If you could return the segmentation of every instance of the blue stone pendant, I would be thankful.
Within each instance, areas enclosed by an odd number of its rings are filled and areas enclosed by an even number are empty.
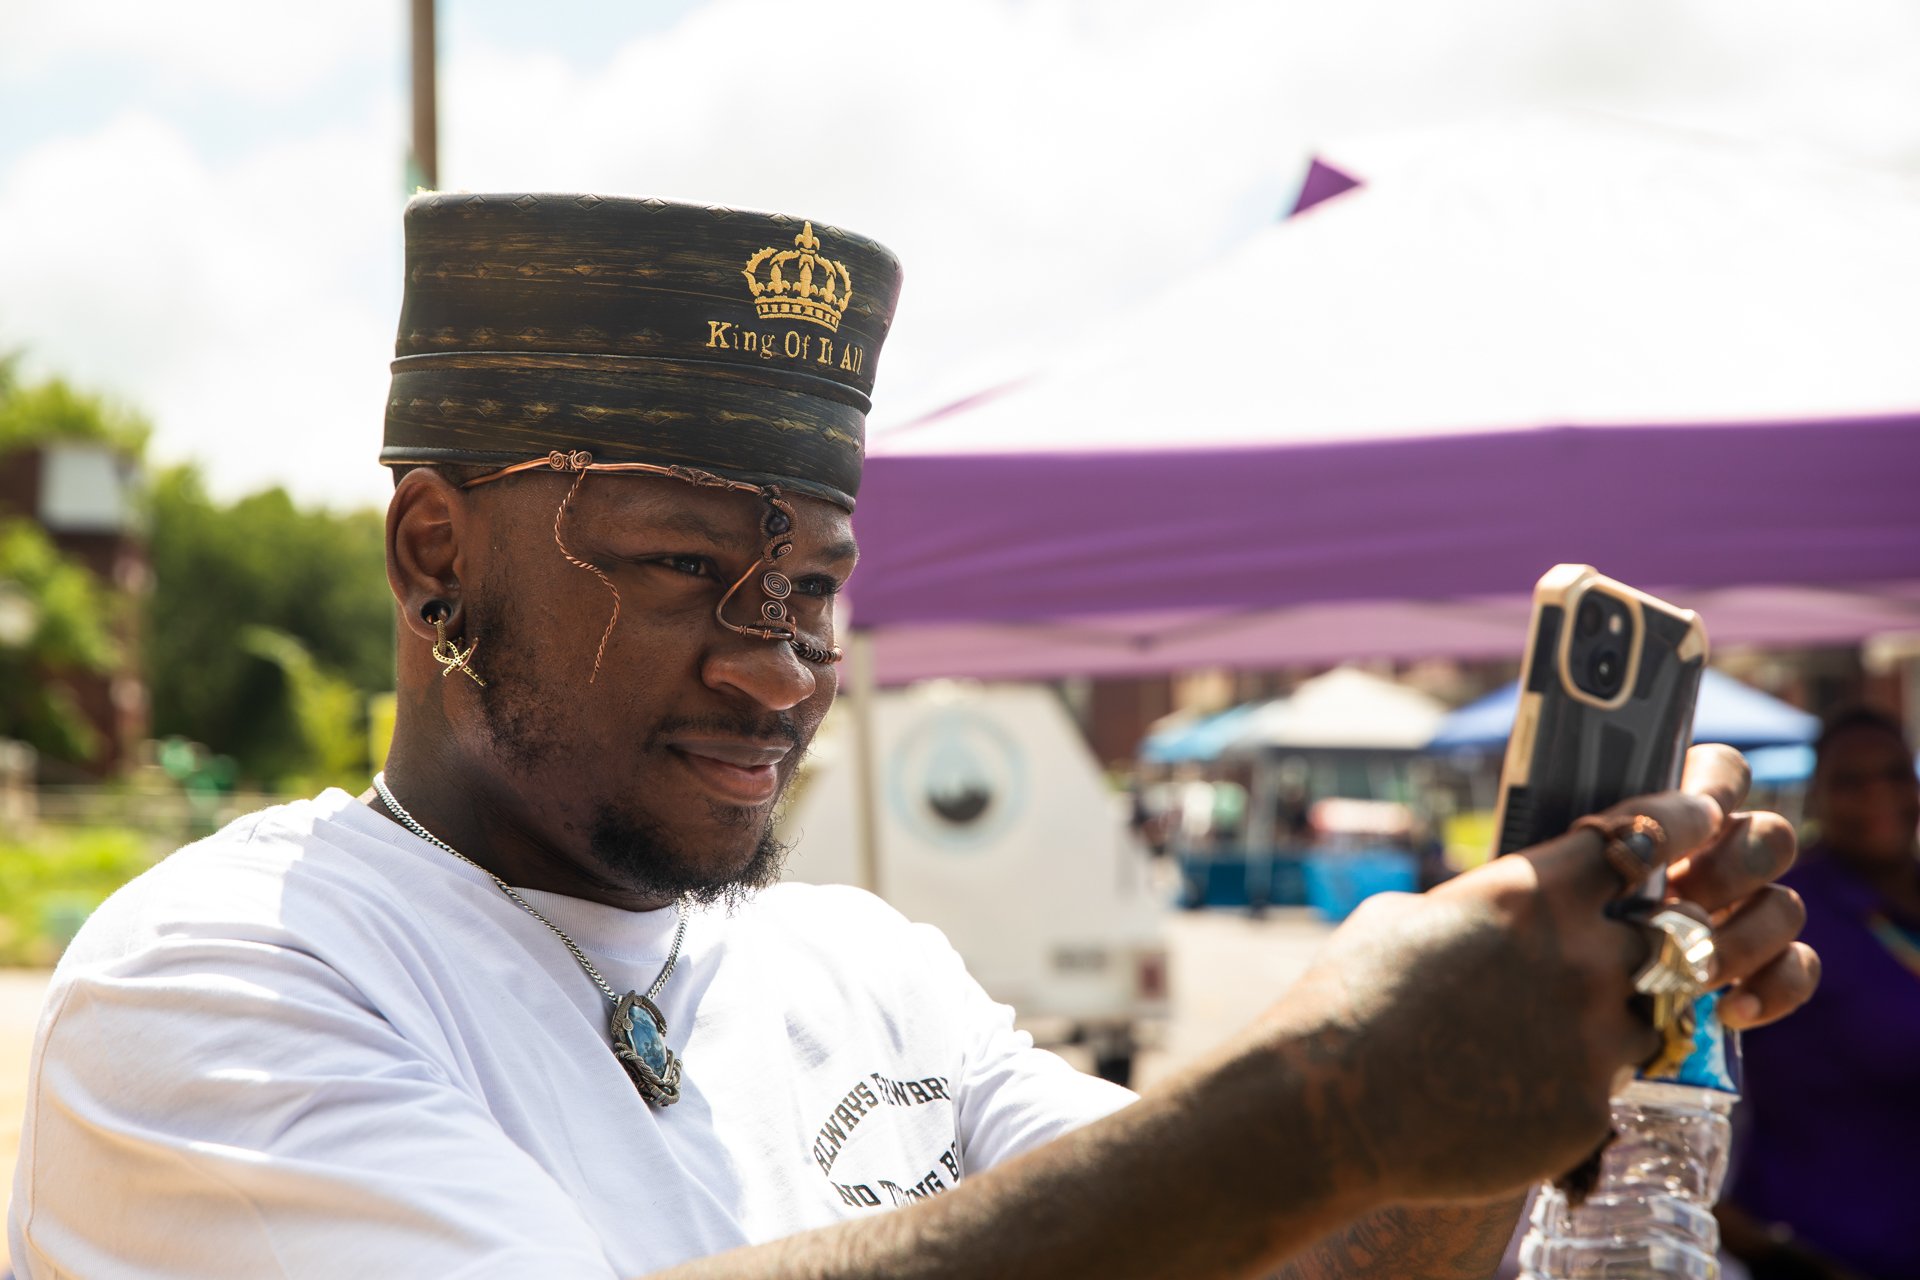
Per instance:
[[[611,1040],[614,1053],[630,1075],[643,1098],[652,1106],[665,1107],[678,1100],[683,1065],[665,1043],[665,1017],[646,996],[630,990],[617,1002],[611,1021]]]

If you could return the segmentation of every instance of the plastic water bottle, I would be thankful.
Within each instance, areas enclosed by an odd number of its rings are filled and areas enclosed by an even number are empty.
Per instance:
[[[1714,1010],[1717,997],[1708,995],[1696,1004],[1695,1052],[1665,1080],[1637,1079],[1611,1104],[1616,1136],[1604,1151],[1599,1179],[1592,1193],[1577,1207],[1553,1185],[1543,1186],[1535,1198],[1529,1230],[1519,1252],[1523,1280],[1719,1280],[1717,1224],[1710,1210],[1727,1172],[1739,1042],[1723,1030]]]

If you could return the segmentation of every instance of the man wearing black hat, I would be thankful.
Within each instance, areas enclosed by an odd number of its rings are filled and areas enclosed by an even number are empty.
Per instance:
[[[408,207],[407,289],[382,459],[398,477],[388,519],[388,572],[401,617],[398,722],[387,771],[358,799],[337,791],[251,816],[159,865],[97,912],[60,966],[38,1040],[10,1233],[22,1275],[309,1276],[993,1276],[1485,1275],[1513,1223],[1515,1189],[1576,1164],[1604,1138],[1615,1075],[1660,1047],[1629,999],[1647,940],[1602,913],[1635,857],[1684,858],[1671,883],[1721,916],[1718,972],[1745,1024],[1774,1019],[1806,998],[1814,977],[1791,896],[1766,883],[1792,859],[1792,835],[1770,815],[1737,815],[1746,773],[1730,752],[1696,755],[1686,791],[1635,802],[1657,835],[1626,854],[1585,830],[1416,898],[1377,900],[1340,930],[1322,963],[1240,1039],[1145,1100],[1077,1074],[1018,1035],[941,938],[854,889],[780,885],[770,815],[837,688],[832,603],[856,559],[851,529],[868,397],[898,288],[898,264],[872,241],[791,218],[601,197],[429,195]]]

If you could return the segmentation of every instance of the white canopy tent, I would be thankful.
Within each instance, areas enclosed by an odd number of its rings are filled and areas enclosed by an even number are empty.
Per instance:
[[[1245,841],[1248,850],[1266,850],[1274,844],[1276,812],[1280,798],[1282,753],[1328,751],[1415,752],[1424,748],[1448,713],[1445,704],[1427,694],[1351,667],[1342,667],[1305,681],[1289,696],[1264,703],[1239,722],[1225,752],[1253,757]]]
[[[1241,723],[1225,750],[1242,753],[1289,749],[1422,750],[1448,714],[1445,704],[1425,693],[1351,667],[1341,667],[1303,682],[1292,695],[1263,704]]]

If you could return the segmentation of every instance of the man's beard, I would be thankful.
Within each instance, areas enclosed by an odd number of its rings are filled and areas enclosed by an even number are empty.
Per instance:
[[[730,910],[754,892],[778,882],[791,847],[774,837],[771,818],[761,820],[762,830],[749,861],[737,871],[722,876],[704,869],[677,847],[655,822],[641,815],[624,814],[611,803],[602,805],[596,813],[589,837],[589,849],[608,874],[625,888],[656,898],[685,898],[702,905],[724,900]]]
[[[603,800],[596,808],[588,835],[588,850],[614,885],[657,900],[686,898],[701,906],[722,901],[731,909],[755,891],[778,882],[791,846],[774,838],[772,813],[762,819],[750,808],[708,802],[708,818],[722,830],[746,831],[757,824],[761,827],[751,855],[738,867],[717,866],[682,845],[655,819],[615,800]],[[539,681],[553,678],[550,670],[525,660],[511,606],[512,590],[502,574],[468,604],[470,634],[487,638],[489,684],[480,697],[484,722],[496,757],[513,773],[525,777],[560,754],[571,754],[581,749],[561,711],[538,695]],[[789,715],[772,713],[757,718],[750,715],[666,719],[649,732],[648,754],[666,750],[656,741],[671,733],[694,727],[726,736],[761,739],[784,738],[793,743],[797,769],[801,738]]]

